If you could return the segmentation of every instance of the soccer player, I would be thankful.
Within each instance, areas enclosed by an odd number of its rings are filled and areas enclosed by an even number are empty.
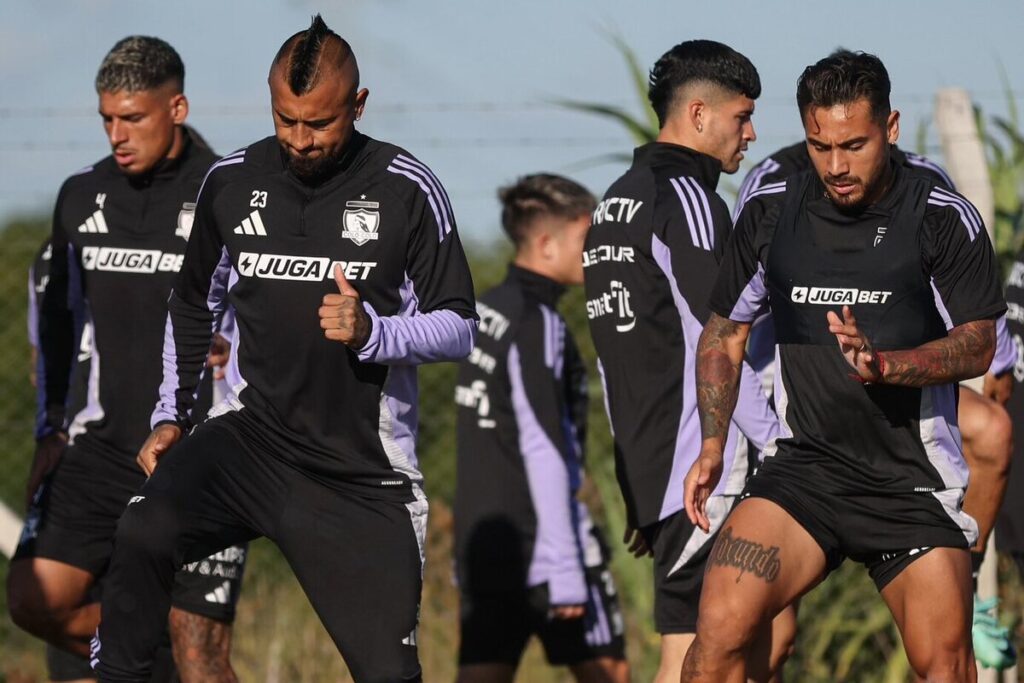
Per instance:
[[[996,348],[992,363],[985,374],[982,394],[961,384],[959,388],[957,421],[961,436],[964,456],[972,478],[963,502],[964,511],[976,520],[979,528],[978,539],[971,551],[973,584],[977,591],[977,578],[1007,485],[1012,452],[1012,423],[1006,410],[1002,406],[1009,398],[1013,380],[1010,372],[1018,357],[1004,316],[996,321]],[[742,184],[734,213],[736,217],[749,197],[764,187],[769,193],[774,184],[813,168],[806,141],[779,150],[752,168]],[[1006,629],[991,625],[995,603],[979,600],[975,595],[974,624],[973,630],[976,655],[983,664],[1005,668],[1012,665],[1016,657]],[[770,316],[763,316],[752,326],[748,351],[751,364],[761,374],[763,382],[770,383],[774,372],[775,345],[774,326]],[[901,150],[893,144],[890,152],[894,163],[911,174],[923,174],[943,190],[956,191],[953,181],[940,165],[923,156]]]
[[[888,73],[873,55],[842,51],[806,68],[799,81],[797,99],[814,168],[751,198],[742,211],[709,304],[713,312],[700,338],[697,373],[703,445],[685,480],[687,516],[704,529],[709,526],[706,503],[722,472],[725,440],[750,324],[763,305],[770,305],[777,337],[775,393],[782,429],[721,532],[709,559],[695,641],[685,659],[682,681],[745,681],[745,657],[761,624],[816,585],[847,556],[865,565],[895,617],[914,673],[930,681],[965,681],[975,675],[970,643],[971,591],[969,549],[977,539],[977,524],[960,509],[968,476],[956,428],[956,382],[985,372],[995,348],[995,321],[1006,309],[996,275],[995,256],[978,213],[966,199],[894,164],[890,150],[899,134],[899,112],[890,110]]]
[[[235,543],[265,535],[280,547],[356,681],[420,681],[416,637],[427,507],[416,459],[416,365],[427,362],[460,359],[470,354],[477,326],[471,279],[448,197],[430,168],[398,147],[371,139],[354,129],[368,99],[352,48],[316,15],[310,27],[286,39],[273,60],[268,78],[276,133],[218,161],[200,189],[184,265],[170,297],[161,398],[152,416],[153,431],[137,458],[151,476],[121,518],[102,605],[102,620],[93,647],[101,681],[144,681],[171,601],[170,583],[175,567]],[[217,314],[230,303],[236,326],[227,374],[232,391],[191,434],[190,410]]]
[[[608,564],[603,536],[576,495],[582,480],[588,398],[586,372],[574,340],[556,307],[567,286],[583,284],[583,244],[596,201],[586,189],[566,177],[536,173],[500,190],[503,227],[517,250],[504,282],[481,297],[476,306],[482,321],[475,350],[459,366],[457,401],[458,463],[454,513],[456,570],[461,600],[461,632],[458,680],[462,683],[510,683],[530,635],[539,635],[551,664],[569,666],[578,681],[626,682],[630,676],[624,653],[623,621]]]
[[[26,630],[80,657],[86,657],[101,612],[91,590],[107,567],[118,517],[146,478],[134,459],[148,432],[148,409],[156,400],[161,377],[159,356],[167,315],[167,297],[183,255],[195,195],[214,155],[183,127],[189,105],[183,93],[184,68],[174,48],[157,38],[134,36],[118,42],[106,56],[96,78],[99,106],[113,154],[70,177],[61,188],[54,213],[50,270],[40,315],[40,339],[38,444],[27,490],[32,499],[22,536],[7,578],[8,604],[14,622]],[[171,621],[184,681],[234,681],[229,661],[230,629],[241,578],[244,549],[236,549],[178,575]],[[86,321],[92,334],[83,344],[90,354],[86,398],[80,410],[67,411],[73,372]]]
[[[696,344],[708,313],[707,302],[731,228],[728,209],[716,190],[720,174],[736,172],[748,143],[755,139],[751,118],[761,88],[758,73],[747,58],[719,42],[700,40],[681,43],[664,54],[651,70],[649,98],[661,124],[657,141],[636,149],[631,169],[611,186],[595,210],[584,254],[587,312],[605,386],[609,416],[615,444],[617,472],[628,514],[627,542],[637,555],[654,552],[655,626],[663,636],[658,681],[677,681],[683,658],[697,626],[697,608],[710,542],[742,489],[750,464],[740,431],[760,450],[776,435],[778,424],[753,370],[746,365],[740,404],[728,433],[726,472],[709,505],[714,523],[701,530],[689,521],[683,511],[683,477],[699,451],[695,367]],[[784,657],[795,622],[790,614],[780,620],[770,643],[770,656],[758,658],[764,669],[775,669]]]

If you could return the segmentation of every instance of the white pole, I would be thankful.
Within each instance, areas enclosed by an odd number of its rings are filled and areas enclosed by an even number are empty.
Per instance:
[[[994,216],[994,198],[982,141],[978,132],[973,104],[967,91],[961,88],[945,88],[937,91],[935,101],[935,119],[943,150],[946,166],[959,192],[973,203],[983,218],[990,238],[993,242]],[[993,532],[987,544],[986,556],[978,576],[978,596],[982,599],[998,595],[997,558]],[[1001,674],[993,670],[984,668],[978,663],[978,683],[997,683],[1001,681],[1016,681],[1016,667]],[[977,378],[962,383],[976,390],[981,390],[981,378]]]

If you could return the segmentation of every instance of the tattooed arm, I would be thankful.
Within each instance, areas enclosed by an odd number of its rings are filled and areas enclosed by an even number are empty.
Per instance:
[[[705,514],[706,501],[718,483],[722,473],[723,453],[731,417],[737,401],[740,374],[744,351],[751,324],[736,322],[712,313],[700,337],[697,352],[697,400],[702,432],[701,452],[685,479],[684,501],[688,516],[693,523],[708,532],[710,523]]]
[[[990,365],[995,348],[995,321],[990,319],[967,322],[951,329],[947,337],[929,342],[913,349],[881,352],[874,352],[868,339],[857,326],[856,319],[849,307],[843,306],[843,321],[833,312],[828,312],[829,330],[835,335],[845,358],[861,379],[867,382],[916,387],[952,383],[983,375]]]

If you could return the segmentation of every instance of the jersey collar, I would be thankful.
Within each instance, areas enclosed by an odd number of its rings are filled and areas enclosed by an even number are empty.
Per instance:
[[[695,177],[703,184],[712,189],[716,189],[722,170],[721,162],[715,158],[685,146],[662,142],[652,142],[635,149],[633,166],[663,166],[670,167],[672,173],[679,173]]]
[[[513,264],[509,264],[506,282],[514,283],[527,294],[538,300],[542,303],[552,308],[556,307],[559,300],[566,290],[564,286],[547,277],[530,270],[525,269]]]

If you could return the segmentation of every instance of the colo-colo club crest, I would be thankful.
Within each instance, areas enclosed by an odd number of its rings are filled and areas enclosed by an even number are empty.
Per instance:
[[[357,245],[361,246],[369,241],[379,239],[378,227],[380,222],[379,202],[365,201],[365,195],[362,200],[355,200],[346,202],[346,209],[343,216],[343,226],[342,237],[349,239]]]
[[[196,207],[196,203],[184,202],[178,215],[177,224],[175,235],[181,237],[187,242],[191,232],[194,220],[194,215]]]

